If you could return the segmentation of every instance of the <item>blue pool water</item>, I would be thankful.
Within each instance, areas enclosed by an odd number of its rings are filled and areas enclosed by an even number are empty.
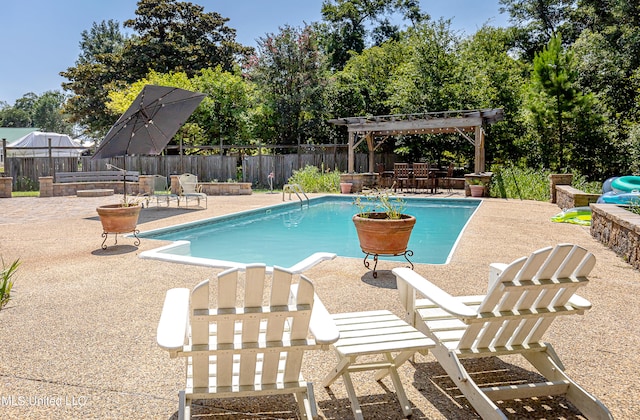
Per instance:
[[[332,196],[311,199],[309,206],[293,202],[177,226],[141,233],[140,237],[173,241],[185,240],[190,242],[190,257],[230,261],[244,264],[256,262],[285,267],[291,266],[316,252],[329,252],[344,257],[363,258],[364,254],[360,249],[356,231],[351,218],[358,210],[351,197]],[[414,253],[411,259],[414,263],[441,264],[447,263],[461,233],[481,201],[477,200],[432,199],[408,198],[405,212],[417,218],[408,247]],[[381,259],[404,261],[403,257],[381,257]]]

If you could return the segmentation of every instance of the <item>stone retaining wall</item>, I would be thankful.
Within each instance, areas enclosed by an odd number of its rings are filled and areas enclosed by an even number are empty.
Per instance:
[[[117,194],[123,194],[124,188],[124,183],[120,181],[82,182],[58,183],[53,183],[53,177],[39,177],[40,191],[40,197],[69,196],[77,195],[77,190],[108,189],[112,189]],[[127,194],[135,195],[145,193],[140,190],[140,182],[126,182]]]
[[[591,235],[611,249],[636,269],[640,269],[640,216],[629,211],[624,208],[614,204],[592,204]]]
[[[206,182],[197,184],[202,187],[202,192],[208,195],[252,195],[252,184],[249,182]],[[180,190],[179,175],[170,175],[170,189],[173,194],[180,194]]]
[[[0,177],[0,198],[11,198],[12,196],[12,184],[13,178],[11,177]]]
[[[584,192],[568,185],[555,185],[555,201],[560,209],[570,209],[570,208],[587,206],[591,203],[595,203],[600,196],[599,194],[592,194]]]
[[[208,195],[252,195],[252,183],[230,182],[207,182],[205,183],[198,183],[202,188],[202,192]]]

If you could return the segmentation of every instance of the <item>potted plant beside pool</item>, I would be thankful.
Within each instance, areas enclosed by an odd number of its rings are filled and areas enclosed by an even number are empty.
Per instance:
[[[369,266],[366,259],[369,255],[374,255],[374,260],[377,264],[377,255],[400,255],[409,256],[413,253],[407,250],[408,241],[416,221],[414,216],[402,213],[406,207],[406,203],[401,197],[391,197],[387,192],[374,192],[364,196],[364,202],[360,195],[354,203],[360,208],[360,212],[354,215],[352,219],[356,229],[361,249],[366,254],[365,261],[365,267]],[[374,278],[376,275],[374,266]]]
[[[102,244],[102,249],[107,249],[105,242],[109,233],[116,234],[116,244],[117,242],[117,234],[126,233],[133,233],[136,238],[135,246],[139,245],[140,242],[137,236],[137,224],[142,204],[138,198],[130,199],[125,198],[122,202],[117,204],[103,205],[96,208],[98,214],[103,228],[103,235],[104,240]]]

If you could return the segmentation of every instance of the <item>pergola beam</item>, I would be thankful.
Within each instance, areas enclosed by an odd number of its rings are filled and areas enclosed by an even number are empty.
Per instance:
[[[362,142],[366,140],[369,154],[369,172],[374,172],[375,162],[375,151],[383,141],[376,143],[374,138],[401,135],[412,135],[457,133],[462,135],[475,145],[474,168],[476,173],[484,172],[485,166],[485,138],[483,125],[494,123],[503,119],[503,109],[483,109],[413,114],[407,114],[361,117],[352,117],[335,119],[328,121],[333,124],[347,126],[349,152],[348,173],[354,173],[355,149]],[[472,139],[465,132],[474,132],[476,138]],[[356,143],[355,138],[359,135],[363,136],[361,140]]]

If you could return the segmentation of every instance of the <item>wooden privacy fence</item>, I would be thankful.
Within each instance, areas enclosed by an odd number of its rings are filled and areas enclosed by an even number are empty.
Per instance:
[[[6,157],[5,162],[5,175],[13,178],[13,191],[39,189],[38,178],[44,176],[54,176],[58,172],[91,171],[107,171],[107,164],[130,171],[136,171],[143,175],[163,175],[168,177],[175,174],[190,173],[197,175],[200,182],[225,182],[229,180],[247,182],[251,182],[254,188],[268,188],[269,173],[274,173],[274,188],[281,188],[292,175],[294,171],[310,165],[326,170],[346,172],[347,164],[347,152],[318,150],[309,153],[278,155],[237,156],[207,155],[132,156],[93,160],[90,156],[74,157],[46,157],[28,158]],[[358,153],[355,157],[356,172],[366,172],[368,168],[368,156],[364,153]],[[377,154],[376,162],[385,164],[386,169],[392,169],[396,156],[392,154]]]

